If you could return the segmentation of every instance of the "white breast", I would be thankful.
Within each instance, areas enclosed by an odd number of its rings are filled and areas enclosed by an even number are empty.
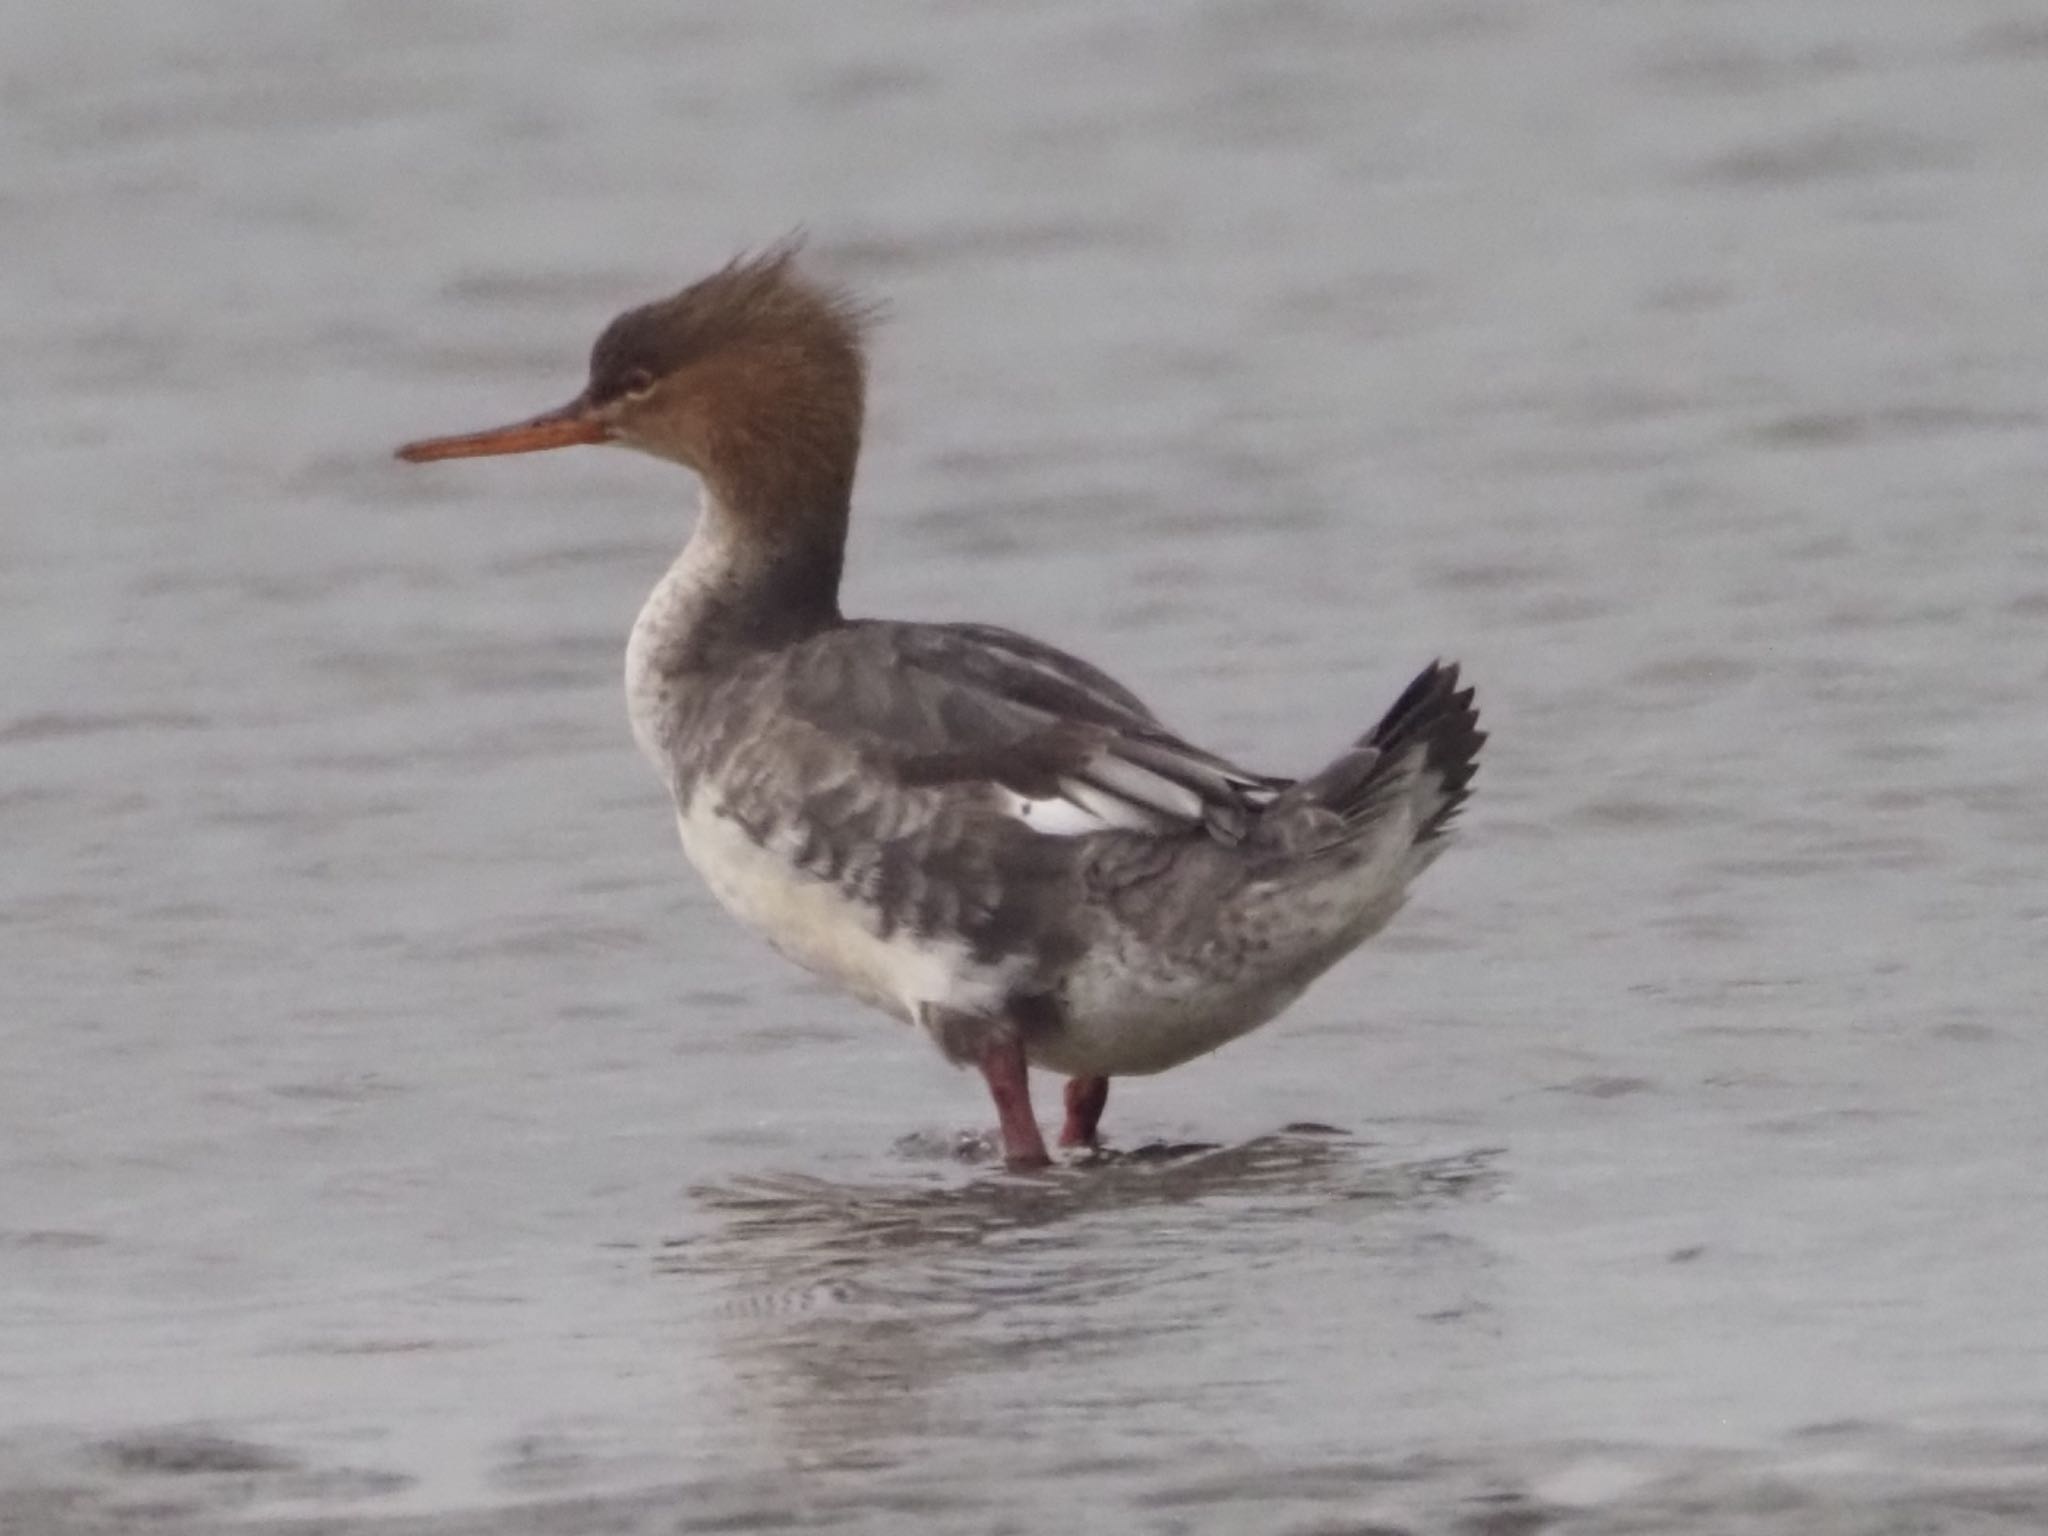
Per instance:
[[[883,938],[877,911],[834,884],[807,874],[780,847],[757,844],[738,823],[720,812],[712,792],[703,789],[677,817],[683,849],[723,908],[761,934],[785,957],[876,1007],[913,1023],[923,1003],[980,1015],[998,1009],[1010,990],[1000,968],[974,963],[965,943],[921,938],[900,929]]]

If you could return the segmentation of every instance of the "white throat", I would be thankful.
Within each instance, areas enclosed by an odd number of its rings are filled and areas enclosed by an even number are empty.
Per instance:
[[[625,654],[625,679],[629,718],[637,745],[667,781],[672,775],[670,731],[680,691],[689,685],[679,674],[682,655],[718,590],[729,582],[734,563],[730,517],[705,490],[697,522],[685,546],[647,598],[631,630]]]

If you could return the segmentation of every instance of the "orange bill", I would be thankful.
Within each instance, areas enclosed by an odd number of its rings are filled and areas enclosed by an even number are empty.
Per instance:
[[[580,397],[565,406],[513,424],[469,434],[426,439],[409,443],[398,449],[396,456],[403,461],[418,463],[457,458],[525,453],[582,444],[597,444],[610,441],[610,429],[591,412],[585,399]]]

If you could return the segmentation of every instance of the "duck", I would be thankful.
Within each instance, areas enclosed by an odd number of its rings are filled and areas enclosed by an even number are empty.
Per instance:
[[[564,406],[498,428],[407,443],[397,456],[413,464],[594,445],[627,447],[691,470],[701,491],[693,529],[633,623],[624,657],[631,734],[668,788],[684,853],[717,903],[799,967],[923,1033],[947,1060],[980,1073],[994,1105],[1003,1160],[1011,1170],[1044,1169],[1051,1160],[1031,1102],[1032,1069],[1064,1076],[1062,1149],[1095,1152],[1112,1078],[1160,1073],[1213,1051],[1280,1015],[1316,979],[1383,928],[1446,845],[1469,795],[1484,734],[1457,665],[1431,662],[1371,728],[1302,779],[1247,769],[1174,733],[1129,687],[1066,651],[997,625],[847,617],[840,596],[865,408],[870,306],[807,272],[793,244],[739,257],[675,294],[617,315],[595,340],[583,389]]]

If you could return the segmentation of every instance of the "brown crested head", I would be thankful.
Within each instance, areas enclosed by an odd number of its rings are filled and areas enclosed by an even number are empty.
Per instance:
[[[739,512],[805,504],[843,511],[851,490],[864,410],[863,336],[871,313],[849,296],[798,271],[796,246],[789,244],[737,260],[671,297],[625,312],[604,329],[592,350],[587,388],[568,406],[486,433],[413,442],[398,452],[409,461],[523,452],[581,443],[617,442],[685,465],[701,475],[717,500]]]

